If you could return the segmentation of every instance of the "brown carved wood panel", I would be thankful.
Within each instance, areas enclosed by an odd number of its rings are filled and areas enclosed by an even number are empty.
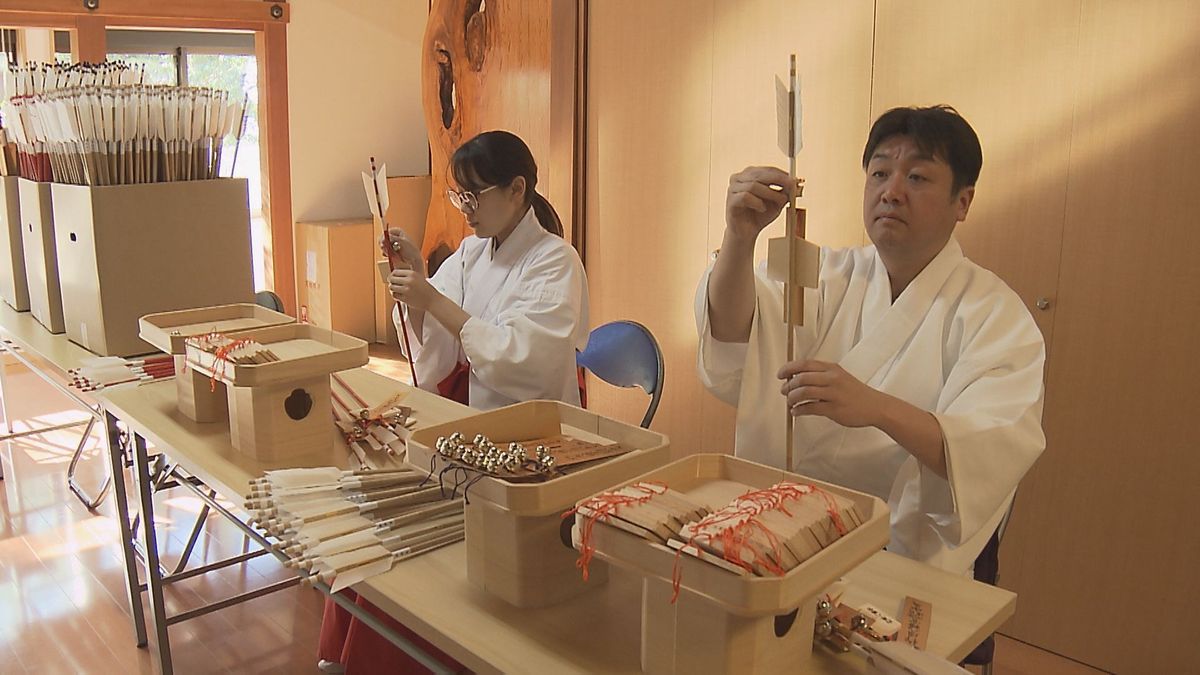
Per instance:
[[[423,245],[425,256],[437,258],[436,250],[445,245],[444,253],[452,252],[469,232],[463,218],[445,198],[449,175],[449,160],[456,148],[479,132],[502,128],[520,135],[530,147],[539,165],[539,191],[549,196],[564,216],[562,208],[548,192],[551,172],[551,114],[573,114],[573,104],[566,110],[551,109],[552,58],[557,45],[550,32],[553,0],[434,0],[429,14],[422,54],[422,80],[425,120],[430,140],[432,192]],[[558,58],[573,58],[573,39],[569,49]],[[560,170],[571,171],[569,163]]]

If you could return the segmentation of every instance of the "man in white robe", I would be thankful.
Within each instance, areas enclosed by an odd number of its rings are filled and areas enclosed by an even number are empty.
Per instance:
[[[696,300],[700,377],[715,395],[738,408],[735,455],[784,469],[787,410],[796,418],[795,471],[886,499],[891,511],[891,551],[961,574],[967,573],[1005,514],[1019,482],[1046,445],[1041,425],[1045,349],[1042,336],[1020,298],[999,278],[964,257],[952,231],[967,215],[983,156],[971,126],[950,108],[889,110],[873,126],[865,152],[864,221],[873,246],[844,250],[821,249],[818,289],[806,289],[804,325],[796,329],[796,361],[787,363],[782,284],[767,279],[765,265],[755,270],[753,255],[756,236],[776,218],[798,187],[782,170],[754,166],[730,178],[724,242],[715,262],[701,282]]]

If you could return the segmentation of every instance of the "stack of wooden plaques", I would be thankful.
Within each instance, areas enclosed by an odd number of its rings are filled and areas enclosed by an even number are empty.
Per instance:
[[[642,668],[653,673],[714,672],[794,672],[811,652],[817,598],[832,581],[880,550],[889,538],[889,519],[886,504],[874,497],[726,455],[694,455],[640,476],[638,481],[609,490],[577,503],[572,538],[585,563],[593,556],[643,576]]]
[[[564,437],[584,454],[619,445],[619,453],[571,466],[554,464],[555,473],[535,482],[521,482],[521,478],[476,470],[465,484],[468,579],[474,585],[519,607],[547,606],[573,597],[590,587],[581,580],[575,566],[576,557],[563,527],[571,523],[561,515],[580,499],[662,465],[669,460],[669,445],[664,435],[603,417],[559,401],[529,401],[416,431],[409,440],[407,461],[417,468],[435,474],[465,463],[440,455],[437,449],[438,439],[458,435],[464,444],[482,435],[500,450],[515,442],[525,446],[532,460],[536,445],[554,437]],[[607,570],[601,563],[592,570],[590,585],[606,581]]]
[[[772,575],[781,576],[862,524],[863,520],[854,502],[811,485],[785,481],[763,490],[749,491],[715,511],[662,484],[641,482],[596,495],[580,503],[576,509],[589,529],[598,521],[688,554],[737,574]],[[587,547],[588,535],[587,530],[581,534],[581,546]]]

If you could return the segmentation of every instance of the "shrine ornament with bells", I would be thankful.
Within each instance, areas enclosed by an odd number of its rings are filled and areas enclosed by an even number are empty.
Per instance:
[[[771,280],[782,283],[784,287],[784,320],[787,333],[787,361],[795,360],[795,330],[804,323],[804,289],[818,287],[820,248],[806,240],[806,210],[796,206],[796,200],[802,196],[803,188],[797,175],[797,156],[803,145],[801,129],[801,98],[797,69],[796,54],[790,55],[789,81],[787,85],[776,76],[776,95],[779,149],[788,157],[790,179],[797,187],[795,197],[789,201],[785,211],[786,224],[784,236],[768,240],[767,274]],[[794,418],[786,407],[786,470],[794,471]]]

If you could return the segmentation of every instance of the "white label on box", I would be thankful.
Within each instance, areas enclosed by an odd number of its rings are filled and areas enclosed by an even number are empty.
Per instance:
[[[306,280],[313,284],[317,283],[317,253],[311,249],[306,252]]]

